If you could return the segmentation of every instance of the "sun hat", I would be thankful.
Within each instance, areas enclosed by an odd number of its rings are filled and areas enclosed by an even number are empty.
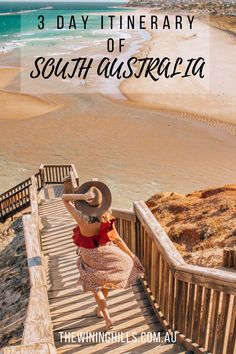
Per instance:
[[[110,208],[112,200],[111,192],[107,185],[102,182],[98,181],[89,181],[84,183],[75,190],[75,193],[80,194],[84,194],[88,192],[92,192],[96,195],[95,196],[91,201],[92,202],[88,202],[84,200],[76,200],[75,203],[75,207],[85,215],[92,216],[100,216],[103,214]]]

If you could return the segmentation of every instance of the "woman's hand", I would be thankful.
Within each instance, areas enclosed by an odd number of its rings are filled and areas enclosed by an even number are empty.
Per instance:
[[[87,191],[84,195],[84,200],[88,203],[89,203],[94,199],[95,195],[95,193],[90,191],[88,193]]]
[[[139,271],[141,272],[145,272],[145,269],[141,263],[139,259],[135,254],[133,259],[134,263]]]
[[[130,256],[134,261],[134,258],[137,256],[135,254],[131,253]]]

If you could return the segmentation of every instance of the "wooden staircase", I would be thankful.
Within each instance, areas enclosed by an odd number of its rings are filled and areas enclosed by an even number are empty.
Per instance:
[[[98,319],[94,312],[96,303],[92,292],[83,293],[74,287],[79,274],[76,265],[76,247],[72,241],[72,229],[76,224],[67,211],[60,197],[53,198],[59,192],[54,188],[50,187],[44,190],[45,199],[39,206],[39,213],[43,227],[41,232],[42,248],[47,266],[48,296],[55,343],[58,353],[80,353],[86,349],[86,353],[105,353],[111,351],[115,353],[163,353],[170,354],[183,352],[183,349],[178,350],[174,344],[159,342],[158,334],[163,342],[165,338],[165,332],[160,322],[155,314],[144,290],[139,281],[131,289],[109,290],[108,307],[115,324],[112,334],[117,336],[122,332],[122,341],[118,342],[107,341],[79,343],[65,343],[65,334],[71,339],[72,332],[82,334],[103,332],[105,323],[103,319]],[[153,332],[155,337],[152,342],[149,332]],[[132,341],[133,335],[140,343]]]
[[[133,210],[121,209],[112,209],[113,214],[116,218],[117,230],[132,252],[138,256],[145,269],[145,275],[130,289],[109,291],[108,306],[115,325],[112,334],[123,332],[123,341],[109,341],[97,343],[78,343],[74,336],[74,343],[63,340],[63,333],[90,332],[103,332],[105,322],[95,316],[95,301],[92,294],[79,292],[75,285],[78,275],[75,247],[72,241],[72,229],[75,223],[65,208],[60,197],[62,193],[73,193],[79,184],[79,180],[75,167],[71,165],[41,165],[39,171],[26,180],[0,195],[0,221],[3,222],[25,208],[27,215],[23,215],[24,232],[30,280],[30,294],[22,341],[22,345],[5,347],[0,354],[35,354],[78,353],[84,350],[89,353],[97,352],[102,354],[111,351],[117,353],[185,353],[179,345],[196,354],[236,354],[236,273],[225,269],[213,269],[186,263],[154,216],[143,201],[133,202]],[[167,333],[176,335],[178,345],[149,341],[137,342],[142,332],[144,337],[149,332],[160,333],[161,339]],[[136,342],[132,342],[134,331],[136,336]]]

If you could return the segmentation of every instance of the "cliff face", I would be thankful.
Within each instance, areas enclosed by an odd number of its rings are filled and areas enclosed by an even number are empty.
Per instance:
[[[236,6],[235,1],[229,0],[195,0],[197,1],[189,0],[130,0],[125,6],[132,7],[144,7],[157,8],[161,10],[196,10],[200,11],[203,10],[211,14],[226,15],[236,15]]]
[[[0,349],[7,345],[19,345],[21,342],[23,331],[23,326],[25,319],[28,303],[30,285],[29,276],[24,239],[23,230],[22,218],[20,217],[13,222],[7,221],[3,224],[0,225],[0,274],[1,278],[0,287]]]
[[[221,266],[223,261],[223,248],[227,246],[231,247],[236,245],[236,185],[230,185],[219,188],[204,190],[185,195],[174,193],[160,193],[151,197],[146,203],[186,261],[192,264],[204,265],[210,267]]]

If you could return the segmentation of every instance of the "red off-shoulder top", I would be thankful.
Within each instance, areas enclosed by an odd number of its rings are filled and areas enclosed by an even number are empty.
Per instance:
[[[111,232],[113,228],[113,223],[114,223],[116,219],[112,216],[111,216],[109,221],[108,221],[101,223],[100,229],[99,230],[97,234],[93,236],[85,236],[81,234],[80,229],[78,224],[73,230],[73,235],[72,237],[75,244],[80,247],[90,248],[94,248],[100,246],[98,245],[103,245],[110,241],[109,234],[110,230]]]

